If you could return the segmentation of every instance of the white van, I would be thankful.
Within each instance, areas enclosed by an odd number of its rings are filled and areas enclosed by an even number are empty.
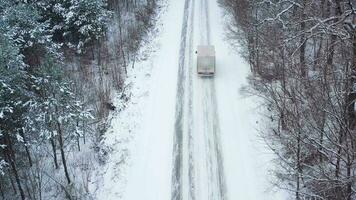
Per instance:
[[[215,62],[216,64],[215,57],[215,50],[214,46],[210,45],[199,45],[197,49],[197,71],[198,75],[203,76],[214,76],[215,72]]]

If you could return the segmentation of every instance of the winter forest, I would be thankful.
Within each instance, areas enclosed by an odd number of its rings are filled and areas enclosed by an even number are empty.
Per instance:
[[[127,82],[128,70],[135,68],[135,64],[146,57],[140,50],[151,39],[146,36],[156,30],[158,14],[166,2],[177,2],[174,0],[0,0],[0,200],[51,200],[96,200],[89,187],[95,168],[105,164],[112,148],[103,145],[103,138],[110,127],[111,113],[124,111],[126,103],[131,101],[131,91]],[[217,0],[219,6],[229,18],[226,25],[226,37],[232,47],[239,50],[234,53],[243,57],[250,66],[248,84],[239,90],[245,95],[258,97],[265,125],[257,128],[262,139],[275,156],[271,185],[290,194],[288,199],[305,200],[352,200],[356,197],[356,2],[352,0]],[[118,97],[119,104],[112,101]]]
[[[250,78],[250,87],[247,92],[262,97],[265,108],[269,110],[265,117],[270,121],[269,126],[260,131],[271,149],[278,155],[278,166],[273,174],[278,178],[275,184],[284,189],[293,192],[295,199],[325,199],[350,200],[355,198],[356,166],[356,137],[355,127],[356,123],[355,106],[356,95],[355,91],[356,55],[356,2],[351,0],[301,0],[285,1],[255,0],[222,0],[222,4],[233,17],[235,22],[230,26],[230,38],[242,44],[244,57],[249,61],[253,74]]]
[[[125,72],[129,62],[135,58],[135,54],[145,33],[151,28],[156,6],[155,0],[0,0],[0,199],[88,199],[88,183],[92,162],[97,162],[105,152],[100,151],[100,138],[106,127],[106,120],[109,111],[115,109],[110,100],[113,90],[118,91],[123,99],[127,98],[123,86],[125,79]]]

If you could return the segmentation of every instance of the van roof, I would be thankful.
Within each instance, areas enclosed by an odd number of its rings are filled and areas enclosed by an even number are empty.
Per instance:
[[[213,45],[198,45],[197,52],[198,50],[198,56],[215,56],[215,49]]]

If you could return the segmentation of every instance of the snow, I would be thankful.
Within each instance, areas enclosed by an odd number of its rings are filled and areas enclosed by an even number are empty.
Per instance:
[[[181,20],[182,18],[184,1],[172,1],[169,5],[168,10],[163,17],[163,21],[162,34],[159,39],[160,46],[159,51],[152,59],[152,64],[153,68],[152,75],[152,84],[150,88],[150,92],[144,112],[143,121],[143,127],[137,136],[138,140],[135,146],[136,150],[133,156],[133,165],[130,171],[127,188],[123,199],[170,199],[171,183],[173,128],[174,118],[175,98],[179,50],[180,42],[179,40],[181,27],[176,25],[182,24]]]
[[[240,88],[248,84],[246,79],[249,74],[249,66],[231,47],[225,39],[224,23],[227,19],[222,14],[222,10],[215,1],[201,0],[168,0],[168,5],[159,22],[161,31],[159,35],[151,44],[157,51],[150,55],[149,59],[138,62],[129,72],[128,86],[131,91],[131,99],[126,103],[117,97],[115,105],[126,105],[112,116],[111,127],[105,134],[104,145],[110,147],[108,160],[103,168],[97,172],[97,177],[92,180],[91,190],[95,193],[97,199],[148,200],[165,200],[172,199],[172,193],[181,195],[182,199],[213,200],[224,199],[273,200],[286,199],[283,194],[272,189],[268,172],[273,166],[271,162],[273,155],[265,146],[258,136],[256,121],[258,121],[257,99],[245,97],[239,93]],[[199,45],[208,43],[215,46],[216,54],[216,73],[213,79],[202,78],[196,75],[196,61],[195,48]],[[177,154],[175,147],[177,141],[176,106],[182,102],[183,115],[182,120],[182,161],[178,169],[174,169],[173,163]],[[183,81],[184,91],[181,102],[178,101],[177,90],[178,81]],[[181,56],[185,57],[183,65],[187,68],[181,78],[178,72]],[[188,19],[186,33],[182,26],[186,18]],[[190,9],[187,16],[183,16],[184,8]],[[173,170],[180,170],[179,178]],[[187,47],[180,51],[183,44]]]
[[[131,95],[130,102],[125,106],[121,112],[114,114],[111,124],[111,127],[105,135],[104,145],[112,148],[110,156],[104,169],[99,171],[96,179],[92,180],[91,190],[95,193],[97,199],[146,199],[137,196],[142,194],[147,196],[149,191],[152,196],[159,195],[160,197],[169,196],[170,186],[170,182],[164,183],[163,181],[170,180],[171,151],[165,151],[171,146],[172,140],[171,135],[167,134],[161,135],[165,132],[172,132],[167,124],[162,123],[161,117],[173,120],[174,111],[175,89],[175,68],[178,66],[172,65],[172,60],[177,60],[179,41],[172,47],[172,40],[179,36],[179,27],[172,23],[168,33],[163,31],[159,37],[155,39],[160,41],[153,41],[151,45],[160,50],[152,55],[148,60],[144,60],[135,64],[135,68],[128,71],[129,77],[127,81],[131,91]],[[167,24],[170,20],[174,21],[181,13],[177,10],[176,14],[164,12],[166,20],[157,22],[157,24]],[[130,188],[140,187],[143,191],[148,185],[157,186],[154,191],[153,187],[148,191],[138,193],[136,190],[130,190]],[[161,185],[166,185],[166,196],[161,193]],[[159,163],[161,167],[154,169],[150,168],[153,163]],[[121,105],[122,101],[118,98],[115,105]],[[127,183],[127,179],[132,180]],[[166,17],[170,15],[170,19]],[[163,74],[167,76],[160,76]],[[136,186],[131,187],[132,184]]]
[[[260,199],[269,200],[286,199],[281,192],[274,191],[270,184],[268,170],[273,167],[271,161],[273,157],[272,152],[269,151],[259,137],[257,123],[259,114],[257,100],[252,97],[247,98],[239,93],[239,89],[247,84],[247,78],[249,74],[249,66],[243,59],[237,55],[236,51],[232,51],[227,41],[223,41],[224,35],[224,29],[222,21],[225,19],[222,14],[215,1],[211,1],[210,11],[211,15],[211,29],[212,43],[216,45],[217,59],[217,74],[215,79],[217,94],[218,109],[220,124],[223,151],[227,185],[228,199],[243,199],[256,200]]]

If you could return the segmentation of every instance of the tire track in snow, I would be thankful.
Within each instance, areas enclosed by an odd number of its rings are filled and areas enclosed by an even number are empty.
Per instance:
[[[226,200],[226,187],[224,171],[223,160],[221,149],[220,135],[219,118],[217,108],[217,104],[215,84],[214,79],[209,78],[203,81],[204,102],[205,124],[206,141],[205,143],[206,147],[208,175],[209,181],[208,185],[209,199],[214,200]],[[202,20],[205,22],[203,30],[201,34],[205,33],[201,39],[204,44],[210,45],[210,35],[209,10],[208,0],[201,0],[201,12]]]
[[[172,193],[171,200],[182,200],[186,198],[190,200],[195,200],[196,179],[195,174],[195,167],[194,163],[199,164],[194,156],[194,148],[193,117],[193,65],[192,50],[196,47],[193,47],[194,23],[194,18],[195,4],[194,0],[185,0],[183,22],[181,36],[181,41],[179,55],[179,62],[175,122],[175,129],[173,145]],[[226,191],[223,162],[220,144],[220,132],[217,109],[215,86],[214,79],[206,78],[202,80],[203,107],[204,119],[203,123],[205,158],[205,168],[207,177],[208,182],[206,184],[208,191],[208,199],[213,200],[226,200]],[[207,0],[200,0],[200,10],[199,14],[201,22],[200,39],[200,44],[210,44],[210,29]]]
[[[189,9],[191,0],[185,0],[183,19],[182,29],[181,34],[181,39],[179,55],[179,65],[178,70],[177,89],[175,121],[174,130],[175,130],[173,138],[173,154],[172,189],[172,193],[171,200],[182,200],[183,198],[182,190],[183,184],[183,175],[182,177],[183,169],[182,165],[183,163],[183,136],[184,122],[183,120],[185,100],[185,86],[186,72],[185,61],[186,63],[185,55],[187,43],[187,38],[188,30],[187,32],[189,13]]]
[[[208,148],[210,163],[210,173],[212,181],[209,183],[213,183],[212,187],[213,191],[211,197],[212,200],[218,199],[221,200],[227,200],[226,193],[226,187],[224,169],[223,162],[223,158],[221,150],[220,131],[219,121],[217,109],[217,103],[216,98],[215,85],[213,80],[208,80],[209,82],[207,90],[206,96],[207,100],[208,98],[207,113],[212,118],[206,123],[212,123],[212,130],[208,134]]]
[[[193,72],[194,74],[193,67],[193,56],[194,32],[195,4],[195,0],[192,0],[191,17],[190,21],[190,25],[191,29],[190,28],[189,47],[189,54],[188,69],[189,67],[188,74],[188,78],[189,76],[188,83],[189,90],[188,97],[188,135],[189,135],[188,139],[188,143],[189,159],[188,157],[189,171],[188,173],[189,177],[189,200],[195,200],[195,189],[194,158],[194,152],[193,154],[194,145],[193,140],[194,142],[193,123],[194,123],[193,116],[193,95],[194,97],[193,90]]]

